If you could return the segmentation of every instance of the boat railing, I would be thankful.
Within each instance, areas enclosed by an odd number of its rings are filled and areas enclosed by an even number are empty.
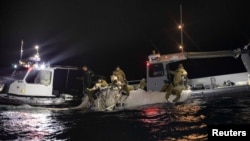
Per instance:
[[[138,88],[142,80],[129,80],[131,81],[127,81],[127,84],[131,86],[136,89]]]
[[[126,82],[130,85],[136,84],[139,84],[141,80],[131,80]]]

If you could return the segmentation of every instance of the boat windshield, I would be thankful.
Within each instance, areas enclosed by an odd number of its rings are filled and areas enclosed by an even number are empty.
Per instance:
[[[21,67],[16,69],[15,69],[11,75],[11,77],[16,78],[14,79],[20,80],[24,79],[25,76],[28,70],[28,68]]]
[[[157,63],[155,64],[150,64],[149,69],[149,76],[151,77],[155,77],[164,76],[164,68],[162,63]]]

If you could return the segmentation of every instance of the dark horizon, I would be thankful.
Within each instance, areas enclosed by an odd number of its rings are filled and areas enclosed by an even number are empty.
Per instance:
[[[36,0],[3,0],[1,3],[1,32],[0,45],[1,59],[0,68],[7,67],[19,60],[20,52],[21,40],[24,40],[24,58],[36,52],[33,46],[40,45],[39,52],[45,61],[55,65],[67,65],[80,67],[85,64],[90,66],[96,73],[107,77],[111,74],[113,69],[118,65],[125,71],[128,79],[140,79],[145,76],[146,70],[146,61],[149,54],[154,50],[158,50],[162,54],[176,52],[180,51],[178,47],[180,43],[180,30],[177,28],[180,23],[180,3],[182,6],[182,16],[184,27],[183,42],[185,51],[201,51],[224,50],[232,50],[238,48],[242,48],[250,42],[250,20],[247,14],[250,13],[249,5],[247,1],[229,1],[223,0],[217,1],[213,0],[204,2],[196,0],[187,1],[163,0],[156,1],[152,0],[127,0],[105,1],[55,0],[51,1],[47,0],[40,1]]]

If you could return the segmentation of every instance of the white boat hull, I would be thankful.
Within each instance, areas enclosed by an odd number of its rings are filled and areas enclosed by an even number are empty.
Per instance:
[[[58,107],[62,106],[63,107],[76,106],[80,104],[81,102],[80,97],[77,101],[77,99],[73,100],[74,99],[69,100],[65,97],[61,96],[62,97],[45,97],[23,96],[19,96],[8,94],[0,94],[0,102],[1,104],[16,105],[21,105],[26,104],[32,106],[47,106]]]
[[[82,104],[78,105],[80,106],[75,107],[75,109],[88,109],[90,108],[95,111],[111,111],[117,109],[119,110],[124,109],[128,109],[137,107],[142,106],[163,103],[174,103],[173,100],[174,100],[176,96],[174,95],[170,95],[167,101],[166,96],[166,92],[151,91],[147,91],[140,89],[136,89],[138,90],[134,90],[130,91],[130,95],[126,98],[126,96],[121,96],[125,98],[124,99],[123,101],[116,97],[116,96],[120,96],[119,92],[115,90],[105,90],[101,92],[100,92],[99,96],[95,101],[94,106],[91,106],[88,100],[87,96],[82,99]],[[235,97],[250,96],[250,85],[245,85],[241,86],[233,86],[220,88],[199,90],[183,90],[179,99],[176,103],[181,103],[196,99],[209,100],[214,98]],[[109,96],[106,95],[108,94]]]

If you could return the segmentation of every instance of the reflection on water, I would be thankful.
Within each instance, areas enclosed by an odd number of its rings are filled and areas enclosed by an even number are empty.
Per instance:
[[[2,112],[0,116],[1,120],[1,138],[20,140],[38,140],[45,139],[50,136],[50,138],[52,134],[52,137],[62,133],[62,132],[66,127],[57,120],[50,111],[41,111],[33,110],[29,111],[28,109],[24,110],[10,110]]]
[[[150,132],[149,133],[153,136],[149,137],[153,140],[206,140],[207,138],[206,128],[206,124],[204,123],[205,115],[198,113],[201,109],[201,107],[197,105],[191,104],[187,105],[177,105],[168,107],[164,107],[160,108],[156,106],[149,107],[142,110],[143,116],[144,118],[140,120],[144,123],[145,127],[151,128]]]
[[[141,107],[134,109],[120,111],[106,112],[87,112],[82,110],[66,111],[58,111],[25,106],[8,106],[0,105],[0,140],[61,140],[66,141],[75,140],[94,141],[98,140],[121,141],[165,141],[178,140],[182,141],[191,140],[207,140],[207,124],[222,124],[226,123],[231,124],[235,123],[242,124],[240,123],[250,124],[250,102],[249,98],[243,98],[241,99],[228,99],[208,101],[204,102],[198,101],[193,101],[181,104],[159,104]]]

